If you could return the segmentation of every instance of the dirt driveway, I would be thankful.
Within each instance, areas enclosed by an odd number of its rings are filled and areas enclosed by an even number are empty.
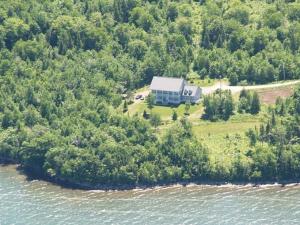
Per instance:
[[[148,88],[147,90],[145,90],[138,92],[134,94],[134,103],[138,103],[144,101],[148,95],[149,95],[150,91]],[[137,96],[140,95],[144,98],[144,100],[140,99],[136,99],[136,95]]]
[[[283,87],[292,85],[300,83],[300,80],[293,80],[295,81],[290,81],[279,83],[267,84],[263,85],[259,85],[239,86],[230,86],[228,82],[224,82],[218,83],[212,86],[206,87],[202,87],[202,93],[205,95],[213,93],[215,91],[220,88],[223,90],[232,90],[230,91],[234,94],[239,92],[244,89],[248,90],[267,89],[271,89]],[[144,101],[140,99],[135,99],[137,95],[141,95],[145,98],[144,99],[149,95],[150,91],[151,90],[148,89],[135,93],[134,98],[134,103],[138,103]]]
[[[229,86],[229,84],[225,82],[218,83],[212,86],[208,87],[204,87],[202,88],[202,92],[204,95],[213,93],[215,91],[220,88],[223,90],[231,90],[232,94],[237,93],[244,89],[249,90],[264,89],[281,87],[293,85],[299,83],[300,83],[300,80],[296,80],[294,81],[289,81],[281,83],[267,84],[263,85],[239,86]]]

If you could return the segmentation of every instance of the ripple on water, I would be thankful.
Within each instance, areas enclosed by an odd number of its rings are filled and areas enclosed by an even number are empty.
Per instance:
[[[193,184],[185,186],[175,185],[167,187],[157,187],[150,189],[137,189],[129,191],[111,191],[107,192],[95,190],[90,191],[70,190],[44,182],[35,180],[29,182],[12,167],[0,167],[0,224],[74,224],[300,224],[300,185],[289,185],[282,187],[278,185],[255,187],[250,185],[240,186],[227,185],[223,186],[201,186]]]

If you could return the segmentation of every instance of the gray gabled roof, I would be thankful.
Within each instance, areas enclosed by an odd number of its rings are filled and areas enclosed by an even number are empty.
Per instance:
[[[184,84],[184,79],[180,78],[162,77],[160,77],[154,76],[150,86],[150,89],[153,90],[168,91],[179,92],[181,89],[183,82]]]
[[[185,85],[183,91],[182,95],[185,96],[195,96],[196,93],[199,88],[198,86],[190,85]]]

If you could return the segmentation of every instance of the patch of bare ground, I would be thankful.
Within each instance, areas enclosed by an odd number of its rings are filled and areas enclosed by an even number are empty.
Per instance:
[[[279,97],[284,98],[286,98],[292,95],[294,88],[294,86],[282,86],[280,87],[268,88],[264,89],[260,89],[256,90],[259,96],[262,103],[270,104],[274,104],[275,103],[277,98]]]

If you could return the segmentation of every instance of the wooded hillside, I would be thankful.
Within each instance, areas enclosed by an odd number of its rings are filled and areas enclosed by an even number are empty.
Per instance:
[[[202,78],[212,78],[227,77],[232,84],[245,83],[265,83],[279,80],[300,78],[300,59],[299,55],[300,37],[300,3],[289,1],[247,1],[232,0],[224,1],[202,0],[198,2],[158,0],[149,1],[131,0],[65,0],[61,1],[29,0],[3,0],[0,5],[0,157],[20,162],[25,169],[36,174],[70,182],[90,185],[101,184],[134,184],[212,179],[218,180],[237,178],[233,171],[223,177],[224,169],[208,163],[208,152],[191,133],[190,124],[184,120],[180,122],[160,141],[156,135],[154,130],[145,119],[120,115],[116,110],[122,103],[121,94],[149,83],[154,75],[185,77],[193,74]]]

